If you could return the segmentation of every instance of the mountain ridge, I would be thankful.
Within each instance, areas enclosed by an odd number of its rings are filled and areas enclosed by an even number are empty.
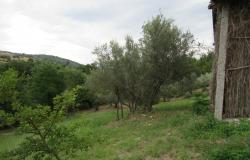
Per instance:
[[[83,65],[77,62],[64,58],[58,56],[43,54],[33,54],[17,53],[6,51],[4,51],[0,50],[0,63],[5,63],[12,60],[18,60],[27,61],[31,60],[40,61],[44,60],[53,62],[58,63],[64,65],[66,65],[76,67]]]

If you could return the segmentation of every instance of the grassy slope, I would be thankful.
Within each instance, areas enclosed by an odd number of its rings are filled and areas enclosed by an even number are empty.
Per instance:
[[[155,106],[155,112],[148,114],[139,114],[120,121],[115,121],[115,111],[110,110],[106,110],[98,112],[87,112],[79,114],[63,122],[68,125],[78,125],[79,127],[78,133],[82,136],[88,136],[89,141],[91,141],[93,145],[89,151],[79,153],[77,157],[72,159],[89,160],[93,159],[108,160],[131,159],[129,160],[152,159],[172,159],[177,160],[190,159],[207,159],[208,155],[211,155],[210,151],[212,151],[225,144],[233,142],[243,142],[250,134],[250,127],[248,123],[244,126],[242,131],[241,128],[222,123],[218,123],[212,120],[210,121],[208,117],[204,116],[197,116],[193,115],[192,110],[193,101],[190,99],[185,99],[174,102],[162,103]],[[15,134],[15,132],[7,132],[3,133],[0,133],[0,152],[14,147],[21,141],[22,136]]]

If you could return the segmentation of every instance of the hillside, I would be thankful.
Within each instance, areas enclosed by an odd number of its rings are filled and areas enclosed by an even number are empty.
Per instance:
[[[20,60],[25,61],[34,60],[39,61],[44,60],[53,62],[58,63],[64,65],[76,67],[82,65],[78,63],[67,59],[51,55],[40,54],[36,55],[19,53],[15,53],[6,51],[0,51],[0,63],[4,63],[9,61],[12,60]]]
[[[126,112],[127,118],[121,121],[116,121],[115,112],[112,108],[102,107],[99,112],[89,111],[76,114],[63,122],[67,126],[78,125],[78,135],[86,137],[91,145],[90,150],[80,152],[71,160],[94,160],[98,159],[103,160],[182,160],[200,160],[204,159],[213,160],[219,160],[234,159],[240,160],[249,159],[250,155],[249,148],[250,123],[244,121],[240,124],[235,124],[215,121],[210,115],[197,115],[193,114],[192,109],[195,103],[192,98],[188,99],[182,99],[175,101],[160,103],[154,106],[154,112],[145,114],[139,114],[132,116],[128,116],[128,112]],[[0,132],[0,153],[16,147],[23,140],[24,136],[13,130]]]

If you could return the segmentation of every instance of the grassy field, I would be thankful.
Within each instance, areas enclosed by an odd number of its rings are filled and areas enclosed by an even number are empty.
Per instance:
[[[162,103],[154,106],[154,112],[147,114],[139,114],[131,116],[126,115],[125,119],[120,121],[116,121],[116,115],[114,110],[110,109],[105,109],[98,112],[82,112],[64,121],[66,125],[75,125],[79,126],[78,132],[79,136],[87,137],[92,146],[88,151],[79,152],[77,156],[71,159],[82,160],[90,160],[94,159],[107,160],[152,160],[156,159],[169,160],[217,159],[219,160],[228,159],[235,159],[242,160],[250,158],[250,123],[243,120],[240,124],[236,123],[216,122],[210,114],[196,116],[192,111],[194,103],[193,99],[182,99],[177,101]],[[12,130],[13,131],[5,131],[0,133],[0,152],[14,148],[22,141],[23,136]]]

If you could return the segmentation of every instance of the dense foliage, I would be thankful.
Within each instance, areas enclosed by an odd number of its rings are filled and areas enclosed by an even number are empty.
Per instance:
[[[21,132],[29,135],[15,150],[8,152],[3,155],[5,159],[25,159],[29,158],[39,160],[50,159],[54,159],[58,160],[67,159],[67,157],[72,157],[76,151],[81,150],[86,150],[89,145],[83,138],[79,138],[74,132],[75,128],[69,128],[58,123],[63,119],[67,106],[59,104],[55,104],[53,109],[49,106],[44,106],[38,105],[33,107],[29,107],[25,106],[20,108],[17,115],[21,125]]]
[[[17,98],[18,94],[17,90],[18,76],[16,71],[12,69],[8,69],[0,75],[0,117],[0,128],[6,126],[12,125],[16,122],[14,117],[16,104],[17,102]]]
[[[0,128],[9,127],[15,124],[18,124],[18,121],[15,117],[16,107],[21,106],[48,105],[52,107],[54,106],[53,101],[54,97],[61,95],[64,102],[74,98],[79,109],[85,109],[89,108],[94,107],[95,96],[89,93],[88,89],[83,90],[79,85],[85,86],[86,75],[90,73],[90,70],[94,68],[89,65],[84,66],[84,65],[78,67],[64,66],[60,64],[44,61],[11,61],[9,62],[0,64],[0,122]],[[73,94],[67,94],[70,90],[75,90]],[[70,112],[73,109],[69,109]]]
[[[29,135],[26,138],[18,147],[11,151],[4,153],[1,158],[8,159],[55,159],[59,160],[66,159],[73,156],[78,150],[86,150],[90,143],[85,141],[84,137],[80,137],[75,134],[76,127],[69,128],[58,123],[63,120],[65,116],[76,111],[78,109],[87,109],[93,107],[95,102],[95,96],[85,86],[85,76],[90,73],[90,70],[94,68],[91,65],[75,67],[65,66],[56,63],[44,61],[11,61],[0,65],[0,129],[8,127],[19,126],[21,133]]]
[[[198,79],[201,75],[211,71],[213,53],[204,54],[198,59],[194,57],[194,53],[192,49],[193,37],[189,32],[182,32],[178,27],[174,25],[172,20],[166,19],[162,15],[158,15],[151,20],[145,23],[142,28],[143,36],[138,42],[134,41],[132,37],[128,36],[125,39],[125,45],[122,45],[115,41],[109,43],[96,48],[93,52],[97,57],[97,69],[90,74],[87,79],[87,83],[90,89],[95,92],[111,96],[106,97],[107,102],[114,103],[117,109],[117,117],[119,120],[119,107],[121,110],[121,117],[123,114],[123,106],[128,106],[131,113],[139,110],[142,111],[151,111],[153,103],[154,104],[162,97],[165,99],[186,95],[191,95],[193,90],[200,87],[207,87],[208,80],[205,83],[202,77]]]

